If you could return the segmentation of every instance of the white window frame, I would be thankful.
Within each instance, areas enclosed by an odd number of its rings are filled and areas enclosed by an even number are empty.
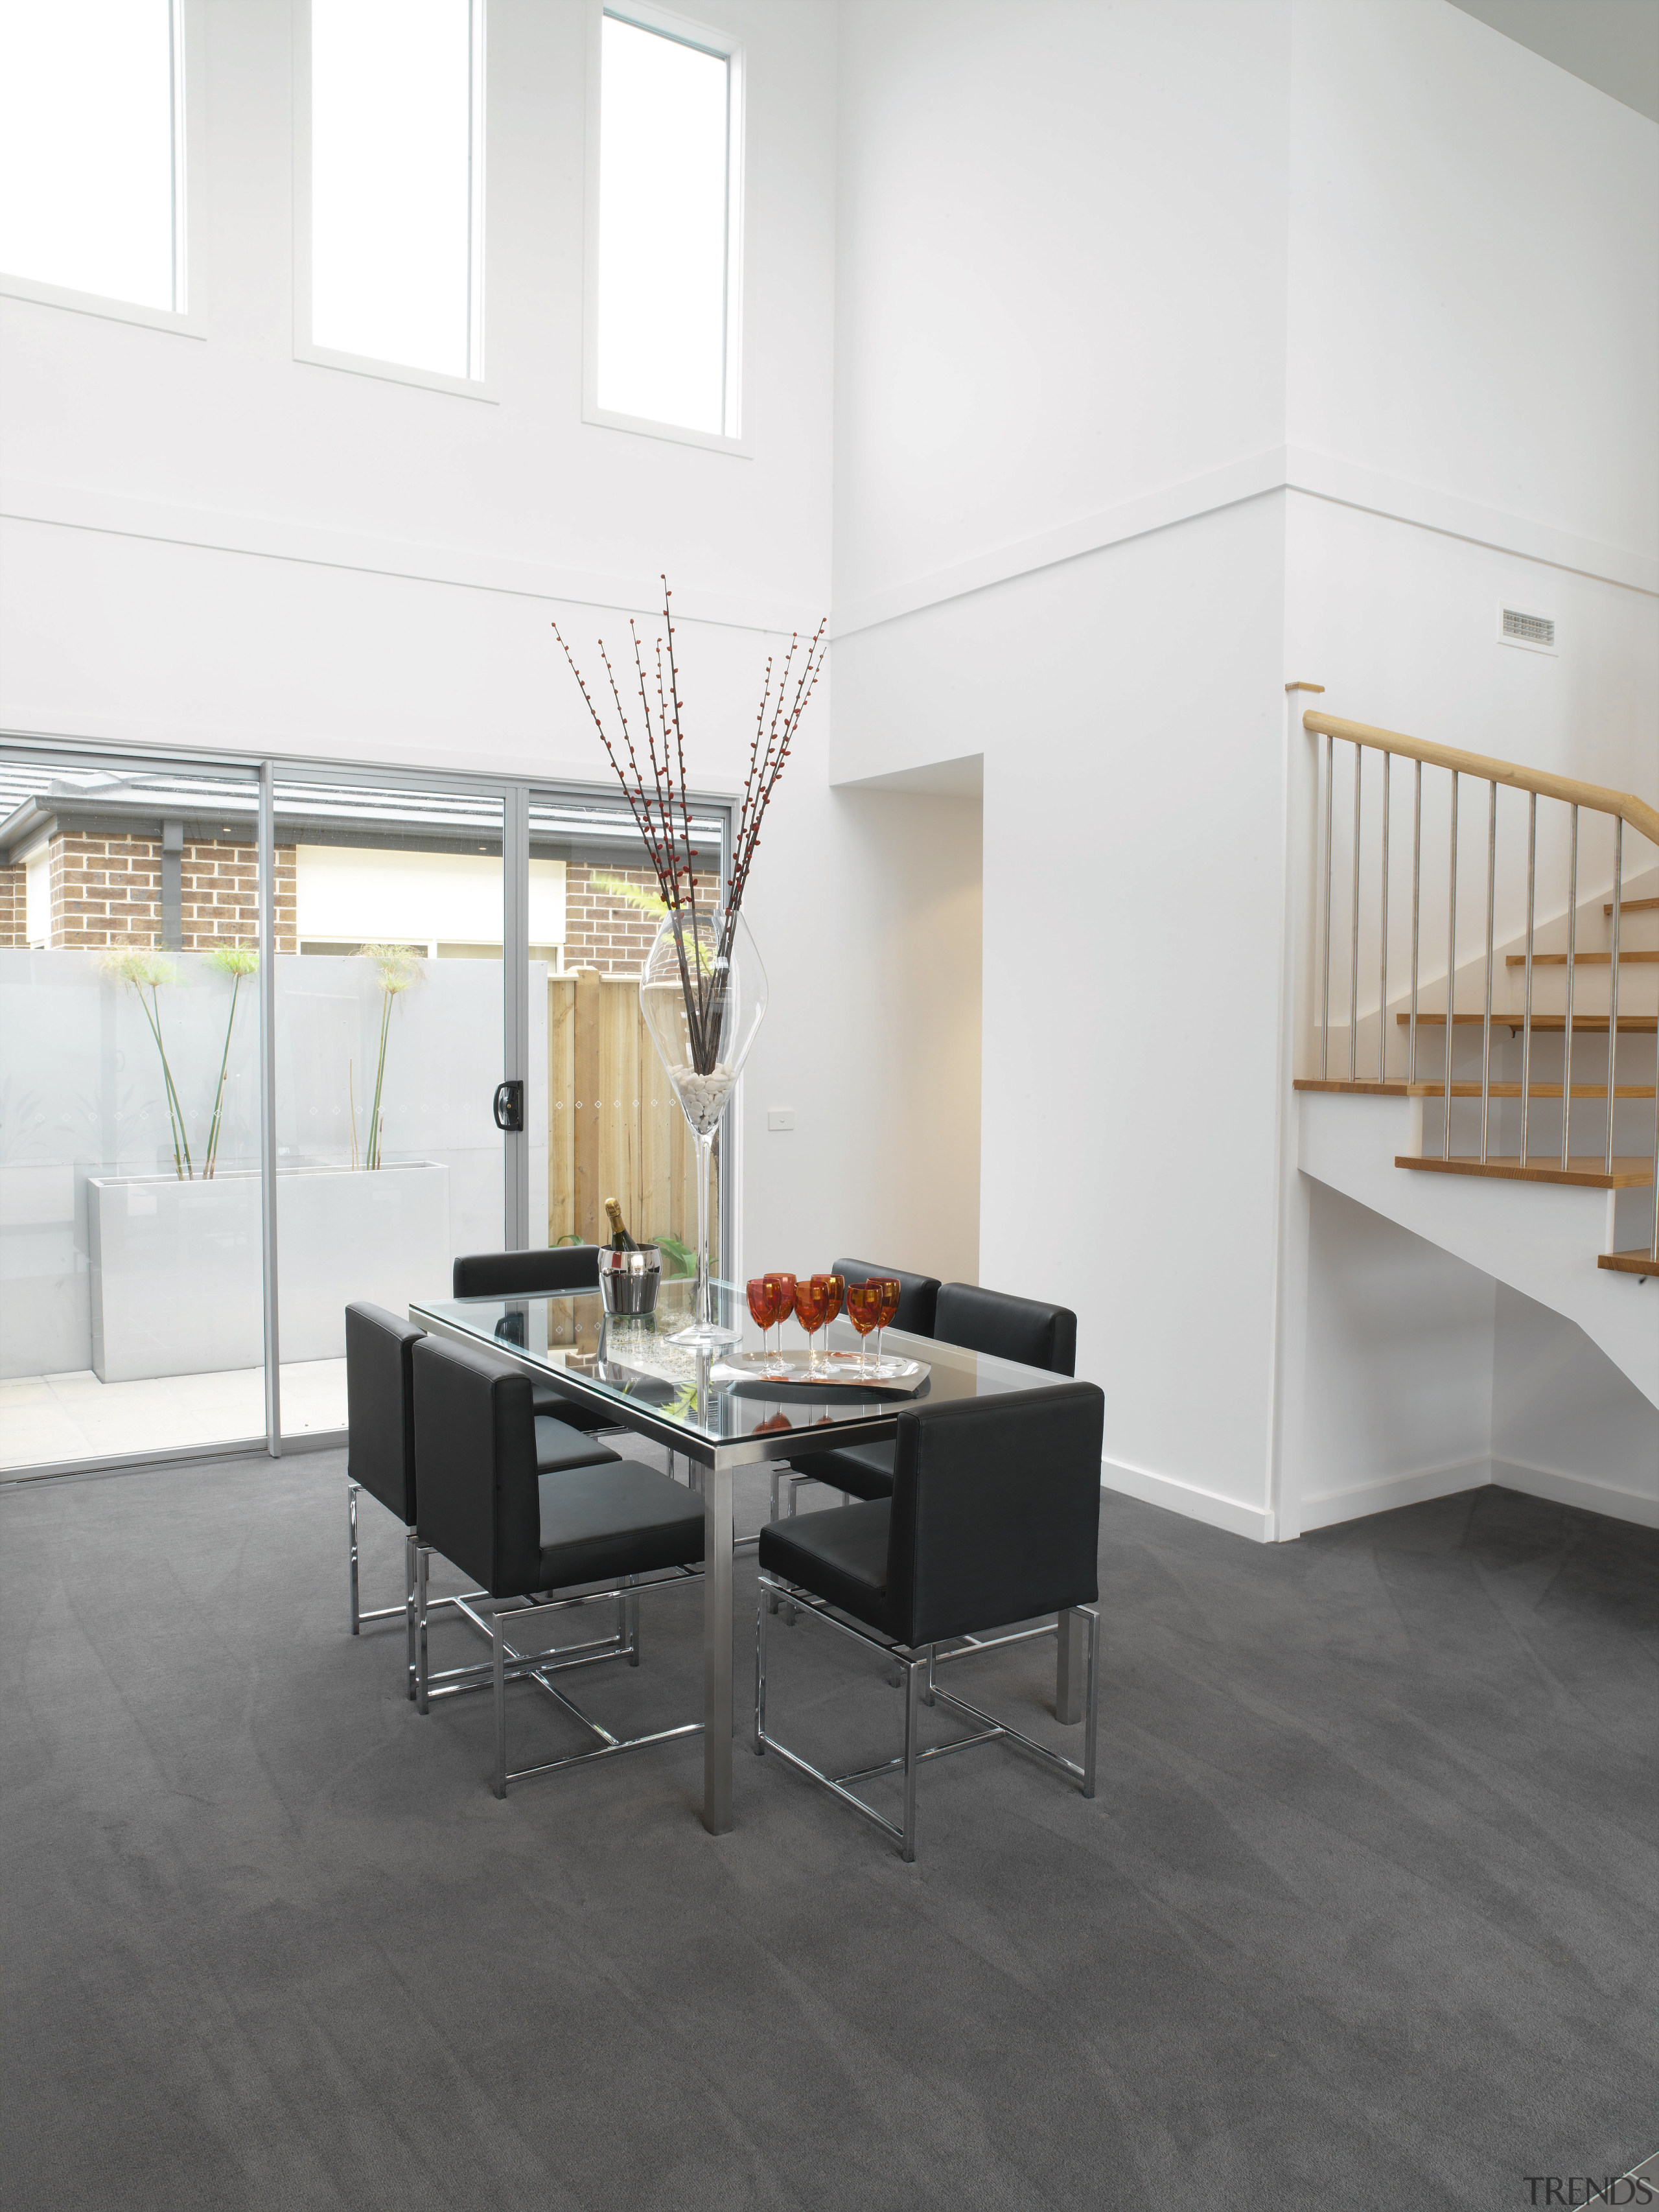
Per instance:
[[[171,311],[0,272],[0,295],[198,339],[205,337],[203,242],[206,234],[205,157],[205,0],[171,0],[173,106],[173,294],[176,305]]]
[[[586,167],[583,398],[583,422],[748,458],[753,447],[743,433],[745,84],[744,47],[734,35],[655,4],[653,0],[590,0]],[[725,59],[728,69],[724,417],[726,432],[719,434],[605,409],[598,403],[601,84],[603,26],[607,15]]]
[[[293,356],[296,362],[495,404],[499,395],[488,380],[485,347],[485,244],[487,64],[486,36],[489,0],[470,0],[471,65],[469,356],[482,373],[467,378],[317,345],[312,338],[312,246],[313,227],[311,0],[293,0],[294,124]]]

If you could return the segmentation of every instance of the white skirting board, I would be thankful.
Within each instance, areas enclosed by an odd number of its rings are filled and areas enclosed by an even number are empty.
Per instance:
[[[1659,1498],[1628,1491],[1592,1479],[1497,1457],[1492,1461],[1492,1481],[1504,1487],[1648,1528],[1659,1528]]]
[[[1501,1458],[1480,1458],[1447,1467],[1405,1474],[1348,1492],[1304,1498],[1302,1515],[1304,1530],[1312,1530],[1491,1484],[1648,1528],[1659,1527],[1659,1500],[1590,1478]]]
[[[1492,1484],[1647,1528],[1659,1527],[1659,1500],[1585,1477],[1508,1460],[1482,1457],[1444,1467],[1407,1473],[1354,1490],[1304,1499],[1302,1516],[1304,1533]],[[1102,1486],[1259,1543],[1274,1541],[1273,1517],[1268,1511],[1223,1498],[1189,1483],[1109,1461],[1103,1461]]]
[[[1273,1517],[1267,1510],[1224,1498],[1192,1484],[1103,1459],[1101,1486],[1260,1543],[1273,1540]]]

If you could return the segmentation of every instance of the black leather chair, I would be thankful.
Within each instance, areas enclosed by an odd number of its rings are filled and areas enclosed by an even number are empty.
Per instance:
[[[348,1464],[347,1475],[349,1606],[350,1633],[358,1635],[362,1624],[404,1617],[407,1630],[407,1693],[416,1696],[414,1599],[416,1484],[413,1407],[413,1350],[425,1333],[384,1309],[360,1302],[345,1309],[348,1411]],[[362,1610],[360,1604],[357,1499],[365,1489],[399,1520],[405,1531],[405,1595],[403,1605]],[[550,1474],[591,1465],[616,1462],[617,1455],[558,1420],[538,1416],[535,1433],[538,1470]],[[457,1601],[445,1597],[434,1602],[446,1607]]]
[[[453,1260],[451,1292],[455,1298],[507,1298],[553,1296],[567,1292],[598,1290],[599,1247],[579,1244],[465,1255]],[[550,1380],[532,1382],[537,1413],[590,1433],[616,1426],[605,1412],[565,1394]]]
[[[954,1282],[932,1287],[937,1293],[929,1333],[939,1340],[1069,1376],[1075,1372],[1076,1316],[1068,1309]],[[800,1481],[815,1480],[848,1497],[871,1500],[891,1495],[895,1446],[890,1443],[841,1448],[796,1459],[784,1511],[793,1513]],[[774,1475],[774,1519],[777,1518],[780,1484],[790,1478]],[[837,1268],[881,1272],[849,1261]]]
[[[937,1302],[935,1334],[940,1340],[1022,1364],[1068,1376],[1076,1372],[1076,1315],[1065,1307],[959,1283],[943,1285]]]
[[[938,1279],[907,1272],[888,1264],[842,1256],[833,1262],[833,1271],[850,1281],[862,1281],[876,1276],[896,1279],[901,1286],[901,1296],[893,1326],[910,1334],[934,1335],[935,1304],[941,1286]]]
[[[433,1698],[491,1687],[495,1705],[494,1795],[505,1796],[507,1783],[702,1731],[701,1721],[620,1741],[587,1717],[550,1679],[563,1669],[616,1657],[638,1665],[638,1577],[683,1583],[704,1556],[702,1504],[678,1485],[639,1462],[605,1455],[608,1464],[550,1476],[539,1474],[531,1378],[471,1348],[425,1337],[412,1352],[416,1476],[415,1621],[416,1705],[425,1714]],[[599,1740],[592,1749],[510,1772],[507,1765],[505,1686],[509,1680],[531,1680]],[[428,1666],[428,1568],[435,1551],[478,1583],[491,1607],[486,1617],[468,1601],[455,1601],[456,1610],[492,1644],[489,1662],[432,1674]],[[571,1646],[521,1648],[518,1623],[596,1601],[614,1599],[618,1609],[615,1633]],[[593,1584],[579,1596],[553,1595]]]
[[[771,1750],[896,1838],[907,1863],[915,1856],[915,1780],[921,1761],[1003,1737],[1073,1777],[1085,1798],[1094,1796],[1099,1643],[1097,1565],[1104,1398],[1094,1384],[1072,1383],[984,1399],[917,1407],[899,1415],[892,1496],[769,1523],[760,1534],[754,1748]],[[766,1733],[768,1601],[781,1598],[818,1616],[900,1667],[906,1691],[903,1755],[831,1777]],[[1081,1615],[1089,1624],[1082,1762],[1074,1764],[937,1685],[937,1645],[1049,1613]],[[918,1705],[923,1697],[979,1725],[975,1734],[922,1750],[918,1741]],[[848,1786],[890,1771],[903,1776],[902,1825],[888,1820]]]

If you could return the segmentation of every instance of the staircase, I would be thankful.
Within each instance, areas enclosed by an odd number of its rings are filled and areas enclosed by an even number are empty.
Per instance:
[[[1315,793],[1318,854],[1310,880],[1313,944],[1305,960],[1298,1064],[1301,1168],[1577,1322],[1653,1402],[1659,1403],[1659,810],[1638,798],[1309,710],[1301,725],[1320,744]]]

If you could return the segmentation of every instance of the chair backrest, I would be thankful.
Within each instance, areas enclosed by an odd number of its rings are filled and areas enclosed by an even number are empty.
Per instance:
[[[415,1521],[421,1542],[430,1545],[494,1596],[520,1595],[536,1586],[540,1559],[540,1512],[532,1389],[529,1376],[481,1352],[428,1335],[415,1346],[413,1358],[417,1514]]]
[[[599,1248],[589,1244],[467,1255],[456,1258],[453,1265],[453,1295],[456,1297],[524,1297],[597,1289],[599,1275]]]
[[[861,1281],[873,1276],[891,1277],[901,1284],[901,1295],[894,1326],[902,1331],[927,1336],[935,1334],[935,1307],[940,1287],[939,1279],[908,1272],[890,1265],[853,1258],[836,1258],[833,1271],[851,1281]]]
[[[963,1284],[951,1282],[939,1291],[933,1334],[941,1340],[1020,1364],[1068,1376],[1075,1373],[1076,1316],[1070,1309]]]
[[[408,1527],[416,1521],[416,1475],[412,1402],[412,1349],[424,1333],[386,1310],[368,1304],[353,1304],[345,1308],[348,1415],[348,1479],[366,1489]]]
[[[915,1647],[1095,1601],[1104,1398],[1097,1385],[1077,1383],[905,1410],[898,1417],[889,1536],[887,1631],[901,1643]]]

